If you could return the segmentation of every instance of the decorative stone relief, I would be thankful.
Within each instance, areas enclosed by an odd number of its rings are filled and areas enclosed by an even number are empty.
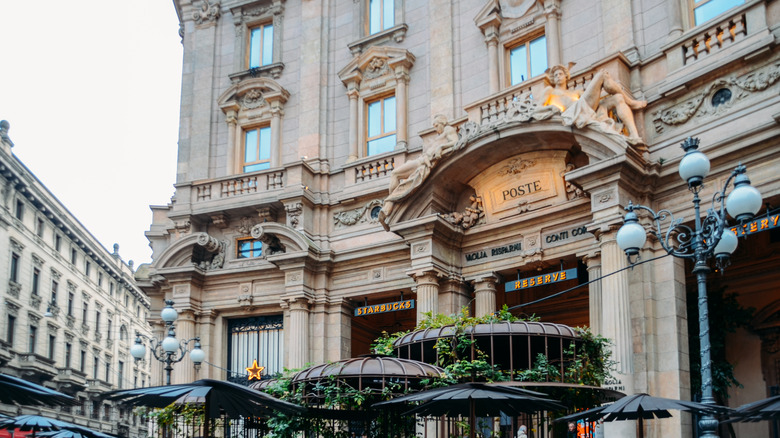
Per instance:
[[[61,273],[56,270],[52,268],[51,271],[51,275],[53,280],[58,281],[61,279],[62,275]]]
[[[263,257],[274,254],[286,252],[286,248],[280,241],[278,237],[265,232],[261,223],[252,227],[250,234],[253,238],[263,242]]]
[[[175,231],[185,234],[189,233],[191,230],[191,222],[188,220],[184,220],[180,221],[175,221],[174,224]]]
[[[205,22],[215,22],[220,16],[220,2],[218,1],[211,4],[209,0],[205,0],[201,2],[199,10],[195,10],[192,15],[193,20],[198,24],[202,24]]]
[[[294,229],[299,229],[300,221],[300,217],[303,211],[302,204],[299,202],[285,205],[285,209],[287,214],[287,225]]]
[[[228,215],[223,213],[219,213],[221,214],[216,214],[211,216],[212,223],[218,228],[220,229],[224,229],[228,227],[230,219]]]
[[[29,302],[30,306],[36,310],[39,310],[41,303],[42,300],[40,296],[36,294],[32,294],[34,295],[30,295],[30,299]]]
[[[253,302],[253,296],[250,294],[242,294],[237,297],[237,300],[240,307],[247,311],[251,311],[254,309]]]
[[[12,238],[9,239],[11,247],[14,252],[22,252],[24,248],[24,245]]]
[[[42,267],[45,262],[44,260],[35,254],[33,252],[32,256],[32,260],[36,267]]]
[[[378,223],[378,215],[373,214],[375,207],[382,207],[382,200],[373,200],[363,206],[355,209],[344,211],[334,214],[334,224],[335,228],[342,228],[360,223]]]
[[[369,63],[365,70],[363,75],[364,79],[373,79],[390,73],[390,69],[386,59],[381,57],[374,57]]]
[[[657,111],[652,114],[655,131],[660,134],[668,127],[685,123],[694,117],[716,116],[726,113],[736,104],[748,98],[751,94],[762,91],[774,84],[780,79],[780,61],[742,76],[718,79],[692,95],[687,97],[670,107]]]
[[[565,174],[575,169],[577,167],[572,163],[568,163],[564,171],[562,171],[560,175],[563,179],[568,201],[569,200],[577,199],[580,198],[588,196],[583,189],[575,184],[570,182],[565,179]]]
[[[11,140],[8,134],[10,127],[10,123],[5,120],[0,120],[0,143],[6,144],[10,147],[14,147],[14,143]]]
[[[468,229],[484,222],[484,209],[482,199],[480,196],[472,195],[469,198],[470,206],[465,208],[465,212],[454,212],[443,215],[443,218],[454,225],[459,226],[464,229]]]
[[[501,176],[514,175],[519,174],[523,171],[536,165],[536,160],[528,160],[517,158],[512,160],[497,173]]]
[[[8,314],[19,317],[18,316],[21,306],[18,305],[6,299],[5,304]]]
[[[9,280],[9,284],[8,291],[9,295],[13,297],[18,299],[20,295],[21,285],[19,283]]]
[[[227,244],[205,233],[199,233],[196,242],[206,252],[193,250],[192,262],[201,268],[206,270],[222,268],[224,263]]]
[[[254,109],[262,107],[267,105],[267,103],[263,96],[262,92],[257,89],[253,89],[245,93],[241,100],[241,105],[244,110]]]

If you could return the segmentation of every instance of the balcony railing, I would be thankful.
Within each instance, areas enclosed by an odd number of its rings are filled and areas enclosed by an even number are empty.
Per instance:
[[[220,199],[245,195],[281,189],[285,186],[285,174],[284,170],[277,170],[259,174],[254,174],[226,179],[193,184],[194,197],[195,202],[209,201],[215,199]]]
[[[725,47],[745,38],[747,35],[746,14],[742,13],[707,29],[703,31],[682,44],[683,58],[686,65],[699,59],[700,58],[717,52]]]
[[[375,161],[367,162],[357,165],[354,169],[356,182],[361,182],[385,176],[389,174],[394,168],[394,157],[388,157]]]

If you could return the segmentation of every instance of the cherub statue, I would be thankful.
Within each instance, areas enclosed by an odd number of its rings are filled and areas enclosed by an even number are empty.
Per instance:
[[[547,76],[548,85],[544,90],[539,101],[541,106],[552,106],[560,109],[564,124],[579,127],[590,126],[603,131],[610,130],[617,132],[614,120],[609,117],[609,111],[613,111],[623,124],[628,132],[627,141],[631,144],[639,144],[643,142],[638,132],[633,114],[633,110],[644,108],[648,102],[633,99],[609,74],[606,70],[601,70],[596,73],[583,92],[576,90],[569,90],[567,85],[570,78],[570,74],[568,68],[562,65],[554,65],[548,69]]]
[[[457,130],[448,123],[446,116],[437,113],[433,121],[433,126],[438,135],[432,141],[433,145],[427,152],[423,152],[418,158],[406,162],[392,171],[390,177],[389,194],[384,202],[382,210],[379,215],[379,221],[386,227],[385,219],[392,213],[394,203],[406,197],[419,187],[439,160],[452,152],[458,140]]]

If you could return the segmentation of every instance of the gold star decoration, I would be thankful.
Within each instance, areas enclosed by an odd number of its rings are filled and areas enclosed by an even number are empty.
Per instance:
[[[252,366],[248,368],[245,368],[248,373],[249,373],[248,380],[252,380],[254,378],[260,381],[262,377],[261,374],[265,367],[261,367],[257,365],[257,360],[255,359]]]

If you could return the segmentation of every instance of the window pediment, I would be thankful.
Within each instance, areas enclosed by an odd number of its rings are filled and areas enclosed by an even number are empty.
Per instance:
[[[218,100],[220,107],[226,114],[230,111],[240,112],[250,111],[264,113],[273,108],[284,106],[289,97],[290,93],[275,81],[265,78],[254,78],[240,83],[231,87],[221,95]]]
[[[360,84],[361,90],[372,90],[386,86],[394,86],[396,71],[399,67],[402,73],[408,74],[408,70],[414,65],[415,57],[410,52],[404,49],[373,46],[347,64],[339,73],[340,78],[347,86],[351,83]]]

